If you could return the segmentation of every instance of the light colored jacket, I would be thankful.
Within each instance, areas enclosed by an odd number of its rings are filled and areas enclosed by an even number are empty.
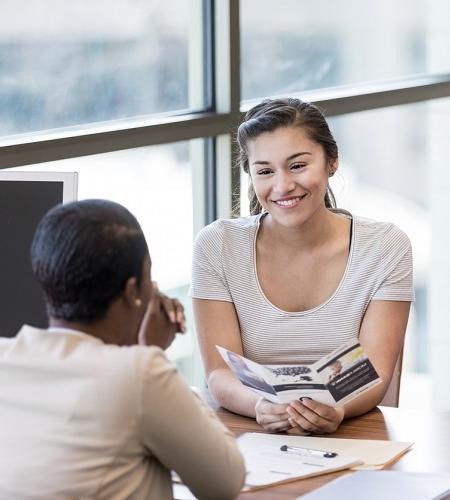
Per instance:
[[[232,435],[189,388],[160,348],[139,346],[123,347],[105,344],[97,338],[78,331],[63,329],[42,330],[24,326],[15,338],[0,340],[0,498],[5,500],[26,499],[133,499],[160,500],[172,498],[171,470],[175,470],[192,492],[200,499],[233,499],[242,487],[244,476],[243,460]]]

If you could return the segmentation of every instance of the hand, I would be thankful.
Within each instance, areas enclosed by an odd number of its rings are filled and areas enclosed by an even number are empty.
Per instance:
[[[266,431],[273,432],[278,432],[285,431],[292,426],[289,421],[289,416],[286,410],[289,405],[287,404],[278,404],[268,401],[261,397],[257,402],[255,406],[256,420]]]
[[[300,400],[291,401],[287,408],[287,412],[289,416],[289,421],[291,425],[300,427],[302,430],[319,434],[332,433],[337,429],[344,418],[344,411],[343,407],[335,408],[318,402],[308,398],[304,398]]]
[[[185,329],[185,320],[182,306],[176,299],[172,299],[160,293],[156,284],[157,283],[153,283],[153,291],[151,299],[148,304],[138,334],[139,343],[143,345],[155,345],[165,349],[169,347],[173,340],[176,333]]]
[[[172,323],[177,323],[177,333],[184,333],[186,330],[186,322],[184,312],[184,308],[180,301],[175,298],[171,298],[166,295],[159,292],[161,299],[161,303],[162,307]]]

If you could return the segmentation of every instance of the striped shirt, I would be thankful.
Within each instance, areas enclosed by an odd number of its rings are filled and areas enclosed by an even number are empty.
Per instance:
[[[360,326],[369,303],[373,300],[414,301],[411,243],[405,233],[391,223],[374,221],[356,216],[352,217],[352,232],[350,250],[345,271],[337,288],[327,300],[318,306],[301,312],[286,312],[272,304],[264,294],[259,283],[256,268],[256,241],[262,214],[236,219],[220,219],[202,229],[196,239],[194,247],[191,295],[195,298],[225,301],[234,303],[239,322],[244,356],[259,363],[269,364],[290,363],[312,363],[345,343],[358,339]]]

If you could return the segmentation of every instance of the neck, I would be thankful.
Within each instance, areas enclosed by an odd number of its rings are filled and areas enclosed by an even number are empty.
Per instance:
[[[336,229],[337,215],[334,214],[325,207],[315,212],[311,217],[300,226],[294,227],[286,227],[279,224],[268,214],[265,218],[264,223],[261,227],[261,238],[271,242],[271,247],[274,243],[279,247],[281,246],[287,249],[292,248],[298,251],[299,249],[310,250],[328,243],[335,233]]]
[[[125,345],[130,344],[129,337],[130,322],[125,322],[110,308],[102,319],[91,322],[73,321],[69,321],[57,318],[49,317],[49,326],[56,328],[68,328],[80,331],[97,338],[101,340],[106,344]]]

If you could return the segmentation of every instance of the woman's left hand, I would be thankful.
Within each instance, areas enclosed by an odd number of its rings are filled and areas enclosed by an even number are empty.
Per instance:
[[[341,407],[335,408],[318,402],[308,398],[303,398],[303,400],[292,400],[287,408],[287,412],[289,416],[289,421],[293,427],[299,427],[305,431],[320,434],[332,433],[338,428],[344,418],[344,409]]]
[[[177,331],[180,333],[185,333],[186,329],[186,319],[184,313],[184,307],[178,299],[172,298],[160,292],[161,302],[161,306],[172,323],[177,323]]]

